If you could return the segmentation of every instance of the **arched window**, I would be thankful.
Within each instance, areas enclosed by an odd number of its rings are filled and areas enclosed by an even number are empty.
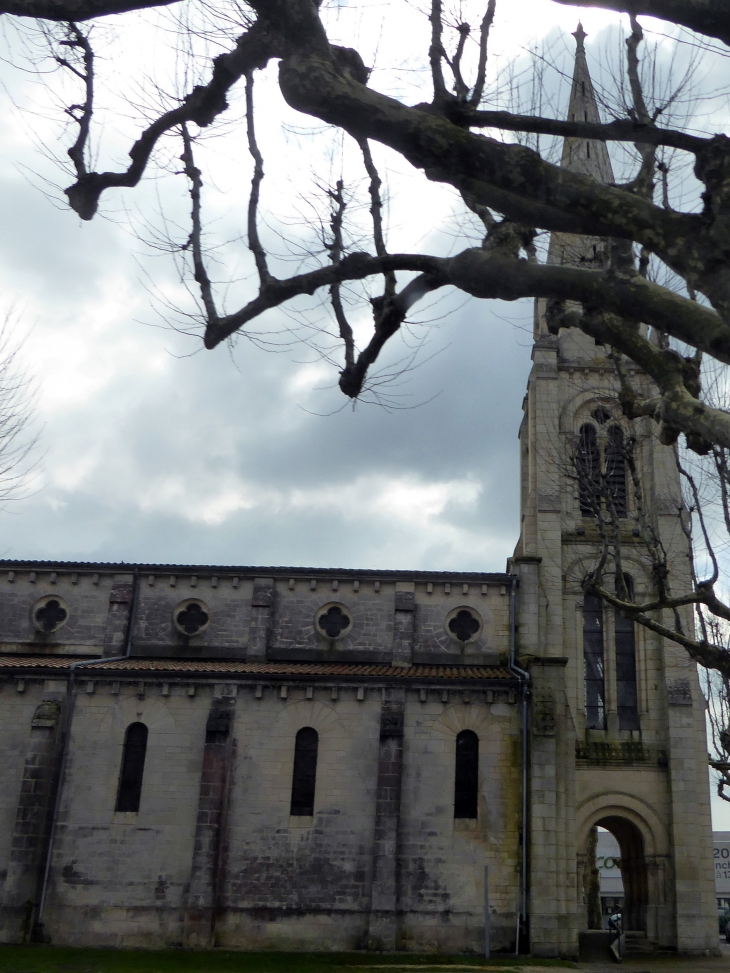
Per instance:
[[[623,432],[620,427],[615,425],[608,428],[608,439],[606,447],[606,493],[611,498],[616,515],[622,518],[627,516],[626,464]]]
[[[116,807],[116,811],[125,811],[138,812],[140,803],[148,734],[148,727],[139,721],[129,725],[126,731],[120,775]]]
[[[600,505],[600,455],[597,440],[596,428],[589,423],[581,426],[576,460],[579,488],[579,498],[581,514],[585,516],[596,516]]]
[[[476,819],[478,815],[478,780],[479,742],[477,734],[470,730],[464,730],[457,735],[456,742],[454,818],[467,818]]]
[[[603,603],[597,596],[586,594],[584,598],[583,615],[583,631],[586,727],[590,729],[605,729],[605,689],[604,666],[603,615]]]
[[[294,816],[313,816],[318,747],[318,734],[312,727],[306,727],[299,730],[296,736],[290,814]]]
[[[628,730],[640,730],[636,673],[635,627],[633,621],[616,609],[614,613],[616,666],[617,702],[619,729]],[[629,575],[624,575],[625,592],[616,591],[619,598],[624,594],[633,601],[633,581]]]

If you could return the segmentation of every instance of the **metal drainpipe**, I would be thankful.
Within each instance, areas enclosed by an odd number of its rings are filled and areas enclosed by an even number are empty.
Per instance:
[[[50,834],[45,854],[42,883],[32,938],[38,942],[38,935],[42,936],[43,919],[48,886],[54,841],[56,836],[58,812],[59,814],[68,755],[71,727],[75,705],[75,676],[78,669],[91,667],[98,664],[125,660],[130,656],[132,646],[133,630],[138,600],[139,580],[139,567],[135,564],[133,572],[132,596],[125,640],[125,655],[71,663],[67,691],[68,703],[62,729],[62,747],[61,764],[54,802],[53,813],[50,826]]]
[[[527,818],[528,738],[527,703],[530,691],[530,674],[515,664],[515,630],[516,618],[515,605],[517,576],[511,575],[510,604],[509,669],[517,675],[521,683],[522,715],[522,860],[515,954],[519,955],[521,924],[526,924],[527,860],[528,837]]]

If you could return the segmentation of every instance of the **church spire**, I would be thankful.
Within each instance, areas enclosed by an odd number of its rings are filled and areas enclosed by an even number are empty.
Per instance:
[[[567,120],[597,123],[601,122],[594,89],[587,64],[584,40],[587,35],[580,21],[576,30],[573,34],[576,40],[576,49],[575,62]],[[564,139],[561,167],[587,175],[601,183],[614,182],[610,160],[605,143],[601,141],[581,139],[573,137]]]
[[[580,21],[573,35],[576,41],[575,62],[567,117],[567,121],[601,123],[597,100],[587,62],[584,42],[587,35]],[[561,167],[573,172],[582,174],[602,183],[612,183],[614,179],[610,160],[605,142],[581,137],[565,137],[563,144]],[[598,238],[553,232],[550,239],[547,258],[548,264],[596,267],[602,262],[603,242]],[[537,299],[535,303],[534,330],[535,339],[548,333],[545,312],[546,303],[544,299]]]

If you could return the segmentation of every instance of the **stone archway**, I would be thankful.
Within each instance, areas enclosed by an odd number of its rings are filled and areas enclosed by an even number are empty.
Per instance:
[[[620,867],[624,890],[623,923],[625,931],[647,931],[647,909],[649,893],[648,871],[643,836],[637,825],[627,818],[617,814],[611,814],[596,820],[595,825],[609,831],[620,845]]]

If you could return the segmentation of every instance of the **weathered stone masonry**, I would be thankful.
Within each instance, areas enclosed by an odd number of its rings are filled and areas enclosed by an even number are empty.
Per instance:
[[[495,941],[507,948],[513,940],[518,898],[513,861],[518,854],[515,791],[519,778],[519,681],[505,665],[509,649],[509,579],[504,575],[382,575],[272,571],[273,578],[245,569],[140,566],[129,658],[119,661],[130,619],[133,577],[130,566],[13,565],[0,579],[1,714],[55,688],[65,698],[70,664],[77,658],[99,661],[76,672],[74,713],[40,932],[56,943],[225,945],[252,948],[348,948],[479,949],[483,931],[481,864],[495,846]],[[454,835],[468,868],[454,867],[442,842],[453,829],[454,739],[465,722],[483,739],[480,811],[472,831]],[[320,736],[313,818],[289,818],[294,738],[301,727],[312,726]],[[149,728],[139,812],[114,811],[126,729],[137,721]],[[33,607],[51,591],[69,618],[36,649]],[[7,879],[2,888],[2,936],[8,942],[30,937],[22,906]],[[342,605],[343,638],[319,635],[313,622],[321,605]],[[466,645],[444,629],[450,613],[467,608],[480,629]],[[195,601],[200,631],[181,631],[175,608]],[[22,776],[11,760],[3,765],[3,790],[11,792]],[[429,838],[417,820],[424,813],[431,820]],[[407,770],[408,793],[402,808],[400,785]],[[415,653],[432,664],[412,664]],[[74,616],[83,605],[84,625]]]

